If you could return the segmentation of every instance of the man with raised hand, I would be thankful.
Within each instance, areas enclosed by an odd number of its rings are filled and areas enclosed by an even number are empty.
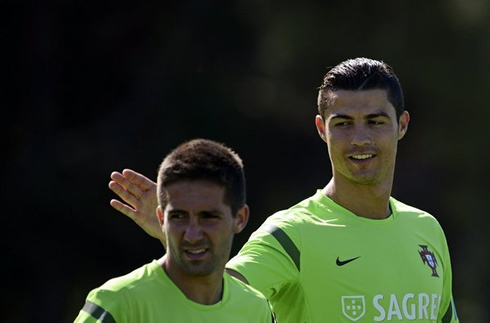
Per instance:
[[[437,220],[428,213],[400,202],[391,196],[398,143],[406,134],[411,116],[405,109],[402,88],[392,68],[384,62],[363,58],[345,60],[328,71],[319,90],[315,123],[319,136],[327,145],[333,175],[324,188],[289,209],[280,211],[270,216],[250,238],[238,254],[226,264],[227,271],[261,291],[269,300],[279,322],[395,322],[402,321],[425,322],[459,322],[452,296],[452,273],[449,253],[445,235]],[[133,219],[149,233],[152,223],[142,210],[156,198],[151,193],[138,200],[130,200],[142,182],[147,193],[154,185],[151,180],[135,172],[127,170],[113,178],[112,189],[131,206],[122,207],[120,202],[112,205]]]

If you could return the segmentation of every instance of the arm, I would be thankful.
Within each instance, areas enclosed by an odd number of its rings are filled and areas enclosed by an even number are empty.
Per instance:
[[[125,169],[121,173],[117,172],[113,172],[108,186],[114,193],[118,195],[121,200],[127,203],[127,204],[115,199],[110,200],[110,205],[115,209],[133,220],[147,233],[151,236],[158,239],[164,243],[165,241],[165,236],[159,224],[156,212],[158,204],[156,193],[157,184],[143,175],[129,169]]]
[[[269,219],[258,230],[254,232],[236,256],[229,260],[226,266],[227,273],[236,278],[260,291],[265,296],[270,299],[273,294],[281,293],[281,288],[289,284],[293,284],[297,282],[299,275],[299,270],[287,251],[289,248],[284,248],[280,241],[276,239],[269,228],[272,224],[268,224]],[[297,238],[292,230],[288,230],[285,234],[292,239],[292,242],[296,244]]]
[[[443,278],[444,278],[442,299],[440,303],[438,322],[445,322],[458,323],[459,319],[456,310],[452,293],[452,271],[449,250],[445,236],[443,234],[444,242],[444,269]]]
[[[85,323],[110,322],[115,322],[113,316],[107,311],[103,308],[96,304],[91,302],[92,301],[87,300],[84,306],[80,311],[77,317],[75,318],[74,323]]]
[[[236,271],[232,269],[226,268],[225,269],[225,270],[229,275],[234,277],[246,284],[248,284],[248,282],[245,277]]]

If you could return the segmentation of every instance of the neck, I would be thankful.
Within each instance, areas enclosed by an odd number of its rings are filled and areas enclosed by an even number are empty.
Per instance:
[[[383,219],[389,217],[391,213],[389,205],[389,200],[391,193],[392,181],[377,185],[361,185],[357,183],[343,182],[333,178],[322,191],[324,194],[338,204],[352,212],[358,216],[373,219]]]
[[[222,299],[223,289],[223,274],[224,270],[205,276],[194,276],[185,274],[181,270],[175,269],[176,265],[169,261],[168,253],[166,255],[159,259],[158,262],[169,277],[188,299],[194,302],[205,305],[211,305],[217,303]]]

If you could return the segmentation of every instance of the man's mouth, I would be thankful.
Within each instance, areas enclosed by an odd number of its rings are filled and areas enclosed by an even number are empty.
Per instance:
[[[188,257],[192,259],[197,259],[205,255],[208,251],[208,249],[206,248],[203,248],[199,249],[190,249],[184,250],[184,251],[187,256]]]
[[[203,248],[204,249],[190,250],[185,251],[192,254],[200,254],[205,252],[207,250]]]
[[[353,155],[349,157],[350,159],[359,160],[366,160],[374,157],[376,155],[372,154],[356,154],[354,155]]]

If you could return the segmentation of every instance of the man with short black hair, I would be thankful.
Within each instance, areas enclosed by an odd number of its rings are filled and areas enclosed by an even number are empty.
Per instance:
[[[158,205],[156,211],[161,233],[165,232],[167,252],[164,256],[124,276],[110,280],[98,288],[91,291],[75,322],[260,322],[272,322],[272,315],[266,298],[257,291],[224,272],[224,267],[229,258],[234,235],[242,231],[248,221],[249,210],[245,202],[245,180],[242,161],[237,154],[222,144],[209,140],[197,139],[180,145],[166,157],[159,168],[157,189]]]
[[[459,322],[452,296],[452,271],[447,243],[442,229],[436,219],[426,212],[404,204],[391,197],[398,143],[407,133],[410,116],[404,105],[402,88],[392,68],[384,62],[365,58],[345,60],[328,71],[319,89],[318,108],[315,124],[320,138],[327,144],[333,176],[324,188],[289,209],[280,211],[269,217],[251,237],[238,254],[226,264],[227,271],[261,291],[269,300],[279,322],[366,322],[397,321],[432,322]],[[148,232],[152,226],[151,221],[146,221],[145,205],[151,205],[154,196],[146,194],[143,200],[131,201],[131,208],[114,201],[114,207],[134,220]],[[131,181],[128,191],[113,190],[128,203],[128,195],[140,189],[139,183],[144,182],[147,188],[154,186],[150,180],[135,172],[127,171],[126,188]]]

